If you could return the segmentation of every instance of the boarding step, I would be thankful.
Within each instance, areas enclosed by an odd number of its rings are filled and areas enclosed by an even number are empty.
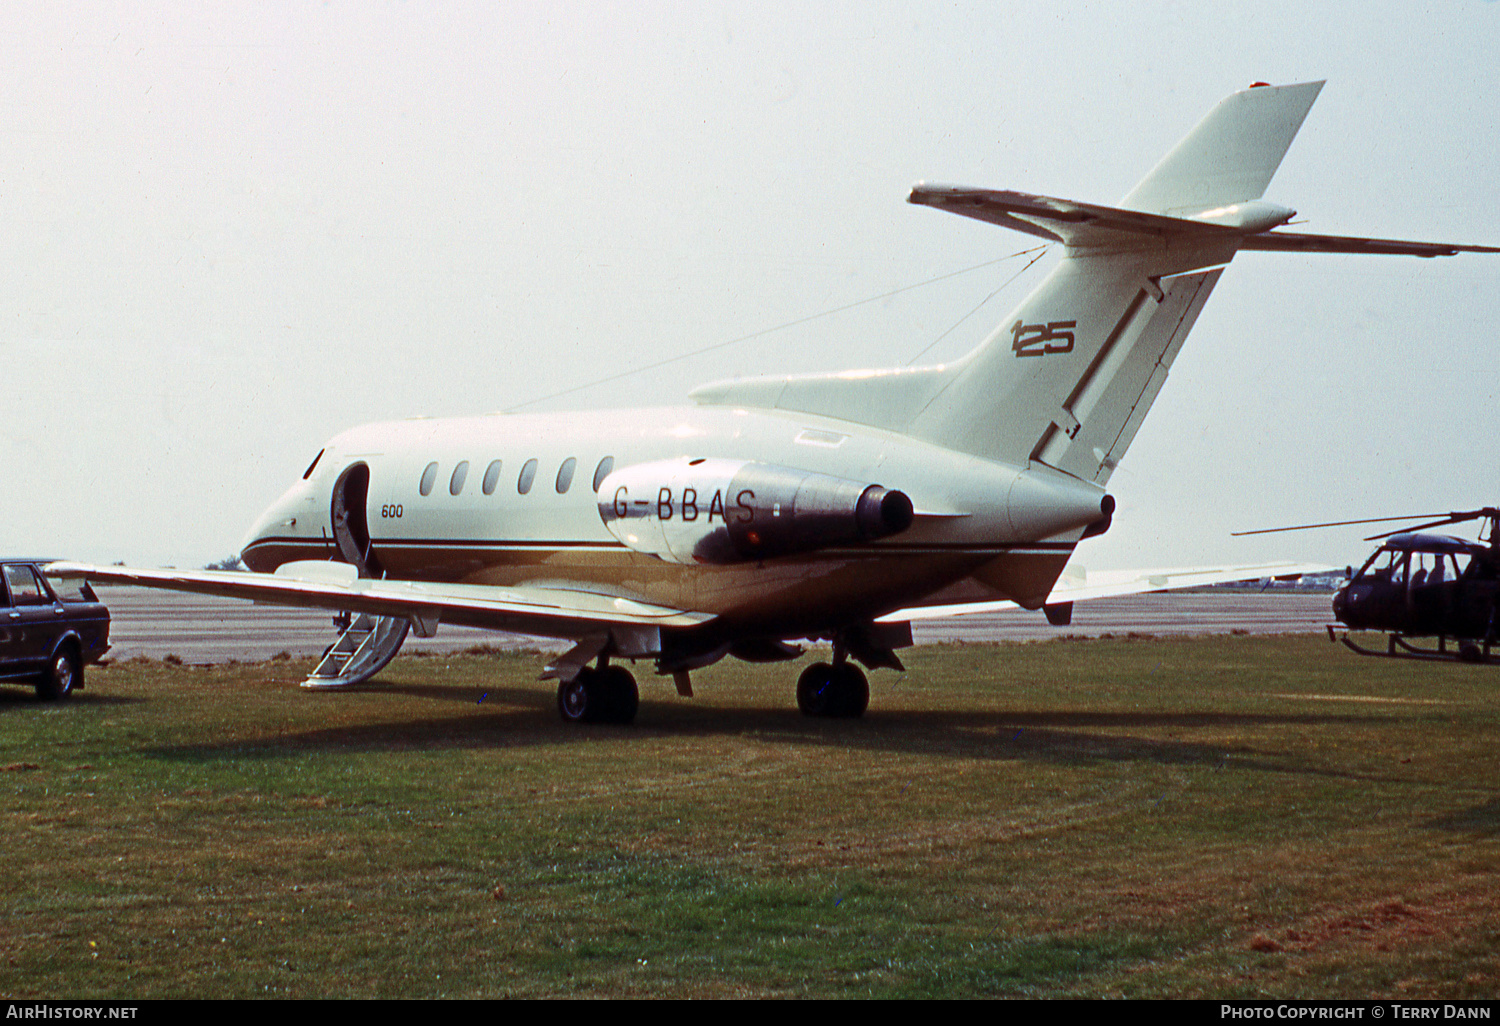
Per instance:
[[[410,628],[410,621],[402,617],[376,616],[364,614],[346,614],[334,623],[347,622],[337,641],[325,653],[317,666],[301,686],[310,689],[336,689],[364,683],[384,668],[399,651]]]

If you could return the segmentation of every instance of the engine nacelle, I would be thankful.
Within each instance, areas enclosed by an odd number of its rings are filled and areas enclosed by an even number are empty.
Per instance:
[[[913,523],[913,504],[904,493],[877,485],[750,461],[704,458],[658,461],[625,467],[608,475],[599,488],[599,513],[609,531],[629,548],[677,563],[733,564],[809,552],[836,545],[873,541],[905,530]]]

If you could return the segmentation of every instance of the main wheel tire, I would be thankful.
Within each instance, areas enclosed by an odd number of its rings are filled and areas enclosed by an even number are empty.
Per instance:
[[[585,667],[573,679],[559,684],[557,699],[559,712],[564,721],[575,723],[595,722],[599,719],[604,704],[602,690],[598,685],[595,672]]]
[[[834,667],[826,663],[818,662],[807,667],[799,677],[797,685],[797,700],[800,711],[806,716],[823,717],[835,715],[837,692]]]
[[[834,686],[837,708],[833,715],[843,718],[860,718],[868,707],[869,694],[868,681],[863,671],[851,663],[847,662],[834,668]]]
[[[635,678],[621,666],[610,666],[597,672],[598,690],[602,693],[604,712],[602,720],[609,723],[622,724],[631,724],[637,714],[639,703],[639,693]]]
[[[75,689],[82,686],[83,667],[75,649],[70,645],[64,645],[54,653],[46,671],[36,686],[36,690],[39,698],[46,701],[63,701],[70,697]]]

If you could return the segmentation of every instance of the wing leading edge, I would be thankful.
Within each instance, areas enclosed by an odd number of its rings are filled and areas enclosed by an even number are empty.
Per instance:
[[[712,614],[651,604],[580,588],[535,586],[505,587],[358,578],[355,568],[343,563],[301,562],[287,564],[274,573],[158,570],[61,562],[48,565],[49,572],[85,577],[92,581],[160,588],[270,603],[398,617],[410,620],[420,636],[431,636],[439,622],[552,637],[578,639],[612,629],[679,628],[698,626],[716,618]]]

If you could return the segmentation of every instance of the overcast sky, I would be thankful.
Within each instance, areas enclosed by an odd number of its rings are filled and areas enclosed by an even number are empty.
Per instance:
[[[942,361],[973,347],[1056,260],[1051,256],[963,320],[1020,265],[1012,260],[541,403],[545,397],[983,263],[1031,246],[1032,238],[904,202],[919,178],[1114,203],[1220,98],[1255,81],[1329,80],[1265,198],[1300,210],[1301,230],[1500,245],[1500,4],[1483,0],[1350,3],[560,3],[7,4],[0,32],[0,382],[0,461],[6,480],[0,551],[191,567],[233,554],[254,517],[297,478],[328,437],[356,423],[410,416],[678,402],[694,384],[724,376]],[[1356,530],[1232,540],[1235,529],[1496,504],[1498,257],[1419,258],[1243,253],[1219,284],[1110,488],[1121,503],[1110,534],[1084,544],[1079,561],[1098,568],[1291,558],[1357,563],[1370,549]]]

